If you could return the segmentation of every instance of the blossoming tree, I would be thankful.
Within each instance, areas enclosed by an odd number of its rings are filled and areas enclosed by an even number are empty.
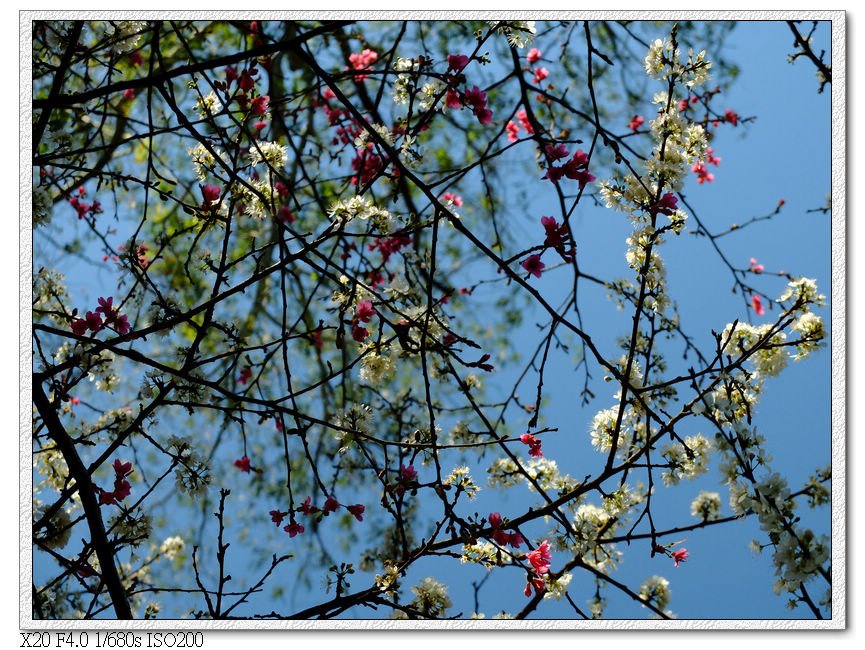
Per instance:
[[[724,104],[735,69],[720,57],[734,24],[465,22],[35,22],[33,26],[33,618],[368,618],[692,616],[673,607],[670,582],[706,561],[685,538],[714,535],[751,521],[759,552],[798,615],[829,617],[832,569],[826,517],[803,518],[802,511],[828,504],[830,473],[816,451],[810,478],[795,484],[772,466],[772,423],[761,419],[761,397],[788,370],[825,346],[824,291],[787,261],[787,272],[732,258],[728,244],[756,230],[777,227],[784,203],[728,229],[698,215],[699,193],[723,173],[712,141],[724,130],[749,128],[754,116]],[[665,268],[666,251],[688,251],[695,274],[719,275],[735,297],[711,327],[677,306],[676,277]],[[830,60],[812,50],[808,25],[773,25],[794,34],[795,65],[817,67],[821,90],[831,82]],[[622,267],[604,267],[593,248]],[[595,238],[610,229],[615,246]]]

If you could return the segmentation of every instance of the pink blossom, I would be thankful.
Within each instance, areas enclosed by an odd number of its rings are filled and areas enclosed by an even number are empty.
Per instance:
[[[254,113],[260,117],[264,115],[268,111],[270,98],[269,95],[260,95],[254,99],[251,103],[251,109]]]
[[[413,465],[409,464],[408,466],[404,465],[401,465],[400,472],[400,479],[406,482],[415,481],[417,477],[417,472]]]
[[[523,544],[525,540],[519,532],[513,532],[509,534],[507,543],[514,548],[519,548]]]
[[[529,446],[529,454],[531,457],[538,458],[543,457],[541,445],[542,444],[541,440],[530,434],[521,434],[520,441]]]
[[[632,131],[636,131],[644,124],[645,120],[641,115],[634,115],[629,123],[629,127]]]
[[[537,48],[533,48],[529,50],[526,58],[528,63],[532,64],[536,63],[540,59],[542,55],[541,51]]]
[[[358,342],[362,342],[366,340],[370,335],[369,329],[363,327],[358,324],[352,326],[352,339]]]
[[[221,187],[207,184],[202,187],[202,194],[204,199],[203,206],[205,208],[209,208],[218,201],[221,194]]]
[[[348,511],[359,521],[363,521],[363,514],[365,510],[364,506],[360,504],[355,505],[347,506]]]
[[[544,246],[555,247],[563,246],[567,237],[568,233],[567,227],[562,223],[561,227],[553,217],[543,216],[541,222],[545,230],[546,237],[544,242]]]
[[[760,297],[756,294],[751,297],[751,303],[755,312],[757,316],[763,316],[765,313],[765,308]]]
[[[519,127],[516,123],[512,121],[508,121],[505,130],[507,135],[507,139],[511,142],[516,142],[518,139]]]
[[[549,71],[546,67],[541,67],[534,70],[534,76],[533,80],[536,85],[541,81],[545,79],[549,76]]]
[[[249,473],[251,469],[250,460],[245,454],[243,457],[234,461],[234,465],[243,472]]]
[[[670,217],[678,208],[678,200],[675,194],[668,192],[662,196],[660,200],[651,208],[654,213],[659,213]]]
[[[445,103],[446,107],[452,109],[458,109],[462,107],[462,105],[459,94],[458,92],[450,88],[446,92]]]
[[[514,114],[519,121],[522,127],[526,130],[528,134],[534,134],[534,129],[528,116],[526,109],[521,109]]]
[[[285,516],[288,515],[288,512],[284,512],[277,509],[269,511],[271,517],[271,521],[279,527]]]
[[[376,311],[372,304],[372,302],[368,300],[358,302],[357,307],[357,318],[363,322],[369,322],[376,313]]]
[[[714,151],[711,147],[706,149],[706,161],[716,166],[720,165],[721,158],[714,155]]]
[[[442,201],[449,201],[456,207],[463,207],[463,201],[462,197],[456,194],[450,192],[446,192],[442,197]]]
[[[248,366],[243,368],[238,376],[237,381],[242,384],[246,384],[252,377],[252,369]]]
[[[548,158],[552,161],[556,161],[568,157],[569,153],[565,145],[563,144],[548,144],[545,148],[545,152]]]
[[[98,313],[87,311],[84,319],[88,328],[93,332],[99,331],[103,326],[102,319]]]
[[[79,318],[72,321],[71,326],[72,332],[78,336],[83,336],[86,332],[88,328],[87,321],[83,319]]]
[[[490,513],[488,518],[490,525],[493,529],[497,529],[501,528],[503,521],[500,513],[496,512]]]
[[[540,278],[545,265],[541,260],[540,254],[533,254],[521,262],[521,266],[531,275]]]
[[[295,536],[304,532],[304,527],[293,520],[287,525],[282,529],[289,534],[290,538],[294,538]]]
[[[698,162],[693,165],[692,169],[698,176],[697,180],[698,184],[702,184],[705,182],[713,182],[715,178],[714,174],[709,173],[706,168],[705,163],[702,162]]]
[[[450,55],[446,56],[449,67],[449,69],[458,72],[465,68],[468,64],[470,60],[468,56],[460,54],[456,55]]]
[[[115,459],[113,464],[113,468],[115,472],[115,476],[122,478],[130,475],[133,471],[131,462],[124,463],[119,459]]]
[[[751,271],[758,274],[763,272],[765,268],[763,264],[759,264],[756,258],[750,258],[750,262],[749,267]]]
[[[689,106],[689,103],[687,99],[681,99],[683,100],[679,100],[678,105],[677,104],[678,111],[682,112],[686,110]]]
[[[536,573],[541,576],[549,572],[551,563],[551,555],[549,542],[545,540],[534,550],[527,553],[526,558],[529,562]]]
[[[312,515],[321,511],[316,507],[311,505],[311,497],[308,496],[297,510],[305,515]]]
[[[671,556],[674,560],[674,566],[678,569],[679,563],[687,560],[688,556],[688,552],[686,548],[681,548],[671,553]]]
[[[338,502],[333,496],[329,496],[326,500],[323,509],[323,511],[326,515],[337,510],[339,506]]]
[[[739,117],[738,114],[731,109],[727,109],[724,116],[727,122],[728,122],[734,126],[737,126],[738,121]]]
[[[367,48],[360,53],[353,53],[349,55],[349,61],[353,69],[359,71],[364,70],[368,70],[370,66],[378,60],[378,53],[373,50]],[[362,81],[366,79],[368,75],[355,75],[355,81]]]

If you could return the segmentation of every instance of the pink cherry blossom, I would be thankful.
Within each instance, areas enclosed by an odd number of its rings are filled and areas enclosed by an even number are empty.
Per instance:
[[[751,303],[755,312],[757,316],[763,316],[765,313],[765,308],[760,297],[756,294],[751,297]]]
[[[533,48],[529,50],[526,58],[529,64],[534,64],[540,59],[542,55],[541,51],[537,48]]]
[[[290,538],[294,538],[295,536],[304,532],[304,527],[293,520],[287,525],[282,529],[289,534]]]
[[[671,553],[671,556],[674,560],[674,565],[677,569],[679,564],[686,561],[688,557],[688,552],[686,548],[681,548]]]
[[[245,454],[243,457],[234,461],[234,465],[243,472],[249,473],[251,469],[250,460]]]
[[[372,304],[372,302],[368,300],[358,302],[357,307],[357,318],[363,322],[369,322],[376,313],[376,311]]]
[[[541,261],[541,257],[537,254],[533,254],[521,262],[521,266],[531,275],[540,278],[544,268],[545,268],[545,264]]]
[[[262,116],[268,111],[270,98],[269,95],[260,95],[254,99],[251,103],[250,107],[253,112],[258,116]]]
[[[449,55],[446,57],[450,70],[454,70],[455,72],[459,72],[465,68],[468,64],[470,60],[468,56],[461,54],[456,55]]]
[[[756,258],[750,258],[749,268],[753,272],[758,274],[763,272],[765,269],[764,265],[758,263]]]
[[[644,124],[645,120],[641,115],[634,115],[629,123],[629,127],[632,131],[636,131]]]
[[[516,123],[512,121],[508,121],[505,130],[507,135],[507,139],[511,142],[516,142],[518,139],[519,127]]]
[[[530,434],[521,434],[520,441],[529,446],[529,454],[531,457],[538,458],[543,457],[541,445],[542,444],[541,440]]]

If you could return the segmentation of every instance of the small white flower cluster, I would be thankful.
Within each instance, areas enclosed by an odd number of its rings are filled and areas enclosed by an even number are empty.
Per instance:
[[[664,447],[661,452],[669,466],[669,470],[662,473],[661,478],[666,486],[677,485],[683,478],[689,480],[708,471],[710,453],[713,448],[712,443],[702,435],[686,436],[684,443],[675,443]]]
[[[286,147],[276,142],[264,141],[256,141],[250,146],[249,155],[250,164],[254,166],[264,162],[271,168],[276,169],[280,169],[287,163],[287,152]]]
[[[33,303],[34,319],[43,317],[34,313],[42,309],[50,313],[49,317],[56,323],[68,328],[69,322],[63,315],[65,303],[69,300],[64,275],[54,270],[43,267],[33,276]]]
[[[201,119],[206,119],[214,116],[221,112],[223,106],[221,101],[215,93],[212,91],[205,96],[200,96],[193,108],[193,110],[197,111]]]
[[[393,101],[398,104],[407,104],[414,89],[413,75],[408,73],[416,73],[419,69],[420,65],[417,59],[410,59],[399,57],[394,66],[395,70],[400,73],[397,78],[394,84]]]
[[[183,550],[185,546],[184,540],[178,536],[172,536],[165,539],[160,546],[158,550],[159,555],[169,560],[175,559]]]
[[[760,343],[761,347],[748,358],[749,362],[753,363],[754,370],[760,378],[775,376],[781,372],[787,365],[787,354],[784,347],[786,336],[783,332],[776,332],[769,336],[773,329],[772,323],[755,326],[742,322],[737,322],[734,330],[733,324],[728,324],[722,332],[721,340],[724,345],[722,352],[734,359],[750,351]]]
[[[187,151],[191,159],[197,178],[202,181],[206,180],[210,174],[213,174],[216,168],[216,157],[201,144],[199,144],[194,148],[188,149]],[[218,157],[221,158],[222,154],[219,150],[214,149]]]
[[[452,602],[448,594],[446,585],[442,584],[432,577],[426,577],[420,581],[418,585],[410,588],[415,595],[415,599],[410,603],[410,607],[420,612],[424,617],[434,619],[443,617],[451,606],[452,608]]]
[[[388,145],[393,146],[395,141],[394,136],[390,129],[386,126],[382,124],[371,124],[373,129]],[[366,148],[368,143],[374,142],[369,131],[365,129],[354,139],[354,146],[358,149],[362,149]]]
[[[56,448],[48,448],[33,454],[34,459],[33,464],[37,475],[44,478],[39,484],[34,484],[34,493],[39,492],[42,488],[48,487],[58,492],[62,491],[66,486],[69,474],[68,468],[61,452]]]
[[[489,21],[492,28],[496,31],[505,35],[510,46],[522,49],[530,42],[536,33],[536,28],[535,21]]]
[[[330,207],[327,215],[333,219],[348,222],[354,219],[364,220],[370,220],[377,229],[386,232],[390,231],[393,218],[388,211],[375,205],[371,199],[360,196],[355,196],[347,200],[341,200]]]
[[[44,529],[44,532],[37,538],[40,543],[48,548],[58,550],[64,548],[70,540],[72,529],[72,521],[67,511],[60,507],[50,519]],[[36,510],[36,521],[40,519],[46,514],[48,507],[44,506]]]
[[[658,576],[652,576],[645,581],[640,587],[637,594],[645,601],[649,602],[659,609],[664,610],[669,603],[670,597],[669,581],[662,577]]]
[[[561,474],[555,461],[547,458],[534,458],[527,461],[520,460],[519,465],[509,458],[499,458],[494,460],[487,470],[488,476],[488,484],[492,487],[510,487],[518,485],[526,479],[523,472],[536,481],[543,490],[553,490],[561,493],[569,491],[576,487],[576,482],[568,475]],[[534,486],[530,484],[530,489],[534,490]]]
[[[374,344],[367,348],[364,352],[360,362],[361,367],[360,372],[360,379],[369,385],[379,387],[392,379],[395,373],[396,369],[393,358],[389,355],[389,346],[378,346]]]
[[[443,106],[440,102],[441,97],[444,95],[445,87],[441,82],[434,80],[424,84],[421,88],[418,94],[419,105],[422,110],[427,111],[433,108],[441,110]]]
[[[646,74],[657,81],[667,80],[671,77],[689,87],[704,84],[710,77],[711,62],[706,59],[706,51],[701,51],[696,54],[690,49],[687,60],[683,63],[680,59],[681,52],[673,43],[671,39],[657,39],[650,44],[644,63]]]
[[[720,496],[717,492],[701,491],[696,498],[692,501],[690,511],[692,516],[705,522],[718,520],[720,516],[721,502]]]
[[[169,450],[177,456],[179,462],[178,468],[175,472],[175,482],[178,490],[192,497],[202,494],[209,486],[211,479],[206,459],[195,450],[187,439],[176,436],[171,436],[168,441]]]
[[[454,467],[450,474],[442,481],[443,485],[456,487],[466,494],[470,499],[474,499],[480,490],[479,486],[475,484],[470,474],[467,466]]]
[[[141,35],[148,27],[147,21],[128,21],[127,20],[114,22],[115,29],[112,38],[116,40],[113,47],[114,51],[118,54],[123,54],[136,48],[141,40]]]
[[[461,563],[469,563],[480,564],[489,570],[496,566],[509,564],[513,561],[510,554],[502,552],[494,543],[484,541],[480,541],[473,544],[467,544],[463,545],[460,560]]]
[[[545,599],[561,600],[566,594],[568,590],[568,587],[573,577],[572,573],[565,573],[556,580],[548,580],[546,584],[546,590],[543,597]]]
[[[97,390],[111,392],[120,384],[120,377],[112,372],[112,367],[115,357],[113,353],[105,349],[96,354],[86,354],[82,356],[82,362],[85,366],[89,366],[88,377],[89,381],[93,382]]]

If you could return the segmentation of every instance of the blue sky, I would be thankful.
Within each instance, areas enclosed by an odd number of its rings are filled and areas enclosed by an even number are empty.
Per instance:
[[[726,44],[728,56],[741,64],[742,76],[725,95],[727,103],[741,115],[758,115],[755,123],[735,129],[720,129],[713,147],[722,160],[715,183],[699,186],[692,182],[683,191],[705,224],[716,231],[772,211],[781,197],[787,202],[782,213],[771,222],[759,224],[720,240],[725,253],[738,267],[747,267],[749,257],[756,257],[770,270],[782,269],[816,279],[823,292],[830,296],[829,215],[805,211],[822,206],[829,187],[829,94],[818,95],[814,69],[806,60],[789,65],[785,55],[791,51],[791,35],[785,24],[741,23]],[[689,562],[675,571],[668,559],[650,557],[634,545],[617,577],[636,587],[648,576],[657,573],[670,579],[673,597],[670,606],[682,618],[794,617],[807,615],[802,609],[791,613],[771,591],[772,571],[769,557],[756,557],[745,547],[748,540],[759,535],[755,522],[748,521],[688,535]],[[759,408],[757,423],[768,439],[775,466],[795,486],[829,460],[829,355],[826,349],[799,365],[794,365],[768,386]],[[670,277],[670,291],[683,315],[683,324],[706,343],[712,329],[718,330],[735,318],[746,318],[741,298],[729,292],[733,282],[704,241],[687,236],[669,239],[664,251]],[[625,276],[624,247],[626,223],[610,226],[620,215],[581,205],[573,220],[583,270],[604,277]],[[577,381],[567,358],[551,364],[546,423],[584,433],[580,454],[597,455],[588,444],[588,425],[594,412],[611,404],[612,392],[596,384],[598,397],[588,408],[574,409]],[[586,328],[594,334],[601,350],[612,356],[614,337],[626,333],[626,320],[604,298],[605,292],[585,288]],[[687,506],[701,488],[720,491],[727,514],[726,493],[715,471],[666,496],[668,512],[660,512],[671,524],[690,523]],[[467,581],[455,579],[465,567],[452,562],[419,565],[407,582],[431,574],[451,586],[454,611],[472,612],[471,591],[457,588]],[[483,607],[483,594],[496,594],[505,609],[520,608],[524,602],[517,573],[501,572],[482,591],[482,610],[489,616],[498,610]],[[84,267],[70,274],[72,296],[95,297],[91,272]],[[545,438],[545,453],[567,468],[566,454],[575,454],[568,439]],[[539,215],[554,213],[555,206],[539,203],[536,213],[515,226],[536,237]],[[643,616],[637,608],[610,598],[608,616]],[[781,294],[784,282],[767,274],[760,286],[770,294]],[[571,616],[568,606],[560,603],[542,609],[544,617]],[[555,294],[557,276],[551,272],[537,285]],[[491,492],[478,500],[478,510],[501,508],[504,502],[485,501]],[[824,509],[812,517],[818,530],[826,530],[828,515]],[[538,336],[527,326],[513,336],[518,337]],[[584,606],[584,591],[573,590],[576,602]],[[364,584],[365,576],[359,573],[355,584]]]

